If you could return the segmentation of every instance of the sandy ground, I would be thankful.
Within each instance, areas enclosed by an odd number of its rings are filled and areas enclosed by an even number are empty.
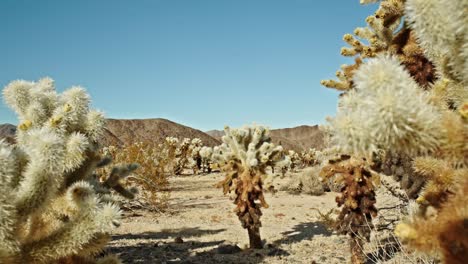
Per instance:
[[[222,190],[212,187],[223,178],[218,172],[206,175],[198,175],[171,177],[171,195],[169,209],[163,213],[154,213],[143,211],[127,212],[122,224],[117,230],[107,251],[118,255],[126,263],[347,263],[349,259],[348,241],[346,236],[338,235],[328,231],[319,221],[319,216],[315,208],[325,212],[335,207],[335,193],[326,193],[320,196],[293,195],[280,191],[274,194],[270,193],[266,194],[266,199],[271,208],[263,209],[261,235],[265,242],[265,248],[261,250],[247,250],[248,238],[247,231],[242,228],[233,210],[234,206],[228,195],[223,195]],[[243,251],[229,254],[220,254],[218,247],[226,244],[238,245]]]

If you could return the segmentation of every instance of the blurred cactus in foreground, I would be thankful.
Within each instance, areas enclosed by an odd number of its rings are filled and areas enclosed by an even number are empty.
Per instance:
[[[120,181],[138,167],[133,164],[114,168],[108,176],[103,177],[103,182],[99,182],[94,172],[96,168],[109,164],[110,160],[99,155],[98,140],[103,128],[104,118],[101,113],[89,109],[90,98],[83,88],[73,87],[60,94],[56,93],[52,79],[45,78],[37,82],[13,81],[4,88],[3,95],[6,103],[18,114],[19,122],[15,145],[0,141],[0,263],[121,263],[112,255],[95,261],[93,257],[100,253],[110,238],[109,234],[119,223],[120,211],[113,201],[111,189],[128,198],[133,198],[134,193],[124,188]]]
[[[235,201],[236,207],[235,211],[244,228],[248,230],[250,244],[250,248],[263,248],[260,233],[260,229],[261,225],[260,218],[262,214],[260,207],[268,208],[263,193],[263,179],[266,175],[266,167],[272,167],[283,159],[283,150],[281,146],[275,146],[268,135],[269,131],[265,128],[260,126],[248,126],[238,129],[225,128],[225,134],[222,138],[223,144],[214,149],[213,159],[222,166],[222,171],[226,173],[226,178],[218,186],[223,188],[224,193],[234,191],[236,195]],[[258,200],[260,204],[255,203]]]
[[[410,179],[415,185],[410,193],[416,200],[420,208],[394,230],[401,240],[416,249],[440,258],[446,263],[465,263],[468,258],[468,236],[466,226],[468,215],[467,191],[468,165],[468,31],[467,0],[382,0],[376,14],[366,19],[370,27],[356,29],[355,35],[369,42],[367,46],[350,35],[345,35],[345,39],[353,48],[343,48],[342,54],[346,56],[356,56],[356,64],[344,67],[337,75],[340,81],[322,81],[325,86],[345,91],[340,97],[337,114],[330,122],[331,142],[344,153],[366,157],[369,162],[379,153],[385,153],[380,163],[393,167],[399,164],[386,161],[402,158],[412,163],[412,168],[386,170],[391,173],[397,172],[407,174],[403,179]],[[379,1],[361,1],[366,3]],[[420,191],[421,181],[424,186]]]

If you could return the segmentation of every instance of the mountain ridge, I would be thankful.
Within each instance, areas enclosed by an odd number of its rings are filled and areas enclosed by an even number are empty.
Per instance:
[[[278,145],[282,145],[285,149],[289,150],[293,150],[299,152],[312,148],[319,150],[324,148],[324,133],[320,130],[318,125],[302,125],[294,127],[288,128],[270,129],[270,135],[272,142]],[[221,137],[224,135],[224,131],[220,130],[209,130],[209,131],[204,132],[221,141]]]
[[[203,144],[212,147],[221,144],[221,138],[224,133],[222,130],[212,130],[204,132],[200,130],[183,125],[164,118],[136,119],[118,119],[108,118],[106,122],[101,144],[105,146],[113,145],[120,146],[131,144],[135,142],[150,142],[161,143],[167,136],[176,137],[180,140],[184,138],[200,138],[203,142]],[[324,145],[323,140],[323,132],[320,131],[317,125],[312,126],[308,125],[296,126],[298,127],[274,129],[270,130],[270,134],[273,143],[281,145],[287,150],[291,149],[299,152],[311,148],[322,149]],[[16,126],[9,124],[0,124],[0,139],[5,138],[10,142],[14,141]]]

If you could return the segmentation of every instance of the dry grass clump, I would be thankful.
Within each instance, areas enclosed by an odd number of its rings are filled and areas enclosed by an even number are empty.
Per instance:
[[[166,140],[164,144],[157,145],[139,142],[124,147],[120,149],[111,146],[104,149],[104,154],[110,156],[117,163],[126,163],[131,160],[139,164],[140,167],[136,170],[134,174],[128,177],[124,183],[128,186],[134,186],[140,191],[141,199],[148,207],[148,209],[156,209],[160,210],[166,208],[169,197],[169,189],[168,172],[172,165],[175,155],[175,151],[171,150],[170,140]]]
[[[320,167],[314,167],[310,168],[307,168],[300,172],[292,176],[290,180],[284,185],[279,189],[286,192],[293,194],[300,194],[300,193],[312,195],[321,195],[325,192],[325,188],[322,182],[319,177]]]

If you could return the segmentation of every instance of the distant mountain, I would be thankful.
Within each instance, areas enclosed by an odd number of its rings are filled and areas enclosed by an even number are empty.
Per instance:
[[[145,142],[162,142],[167,136],[176,137],[180,139],[185,138],[200,138],[205,146],[215,146],[220,144],[220,141],[201,131],[165,119],[157,118],[155,119],[133,119],[129,120],[123,119],[107,119],[106,128],[103,143],[105,145],[111,144],[116,145],[129,144],[140,141]]]
[[[176,137],[180,139],[185,138],[200,138],[205,145],[212,146],[220,145],[224,131],[212,130],[205,133],[199,130],[188,127],[171,121],[166,119],[156,118],[154,119],[107,119],[101,144],[104,146],[112,145],[121,146],[137,142],[153,142],[157,143],[161,142],[168,136]],[[317,125],[313,126],[304,125],[292,128],[274,129],[270,131],[270,136],[275,144],[280,144],[286,149],[292,149],[298,152],[311,148],[322,149],[324,145],[323,141],[324,137],[323,132],[320,131]],[[10,124],[0,125],[0,138],[7,138],[7,140],[12,141],[15,135],[16,127]]]
[[[324,149],[324,135],[322,131],[320,131],[317,125],[311,126],[303,125],[296,127],[292,128],[274,129],[270,131],[270,135],[274,144],[282,145],[286,149],[290,149],[294,150],[298,152],[311,148],[320,149]],[[224,135],[224,131],[216,130],[213,130],[205,132],[218,140]]]
[[[206,131],[205,133],[221,141],[221,137],[224,135],[224,131],[222,130],[209,130],[211,131]]]
[[[107,119],[106,125],[101,143],[104,146],[113,145],[120,146],[137,142],[153,142],[157,143],[161,142],[168,136],[176,137],[180,139],[187,138],[200,138],[203,142],[203,144],[210,146],[215,146],[221,144],[218,140],[201,131],[164,119],[135,119],[131,120],[119,119]],[[0,125],[0,138],[9,138],[9,141],[15,136],[16,126],[9,124]]]

